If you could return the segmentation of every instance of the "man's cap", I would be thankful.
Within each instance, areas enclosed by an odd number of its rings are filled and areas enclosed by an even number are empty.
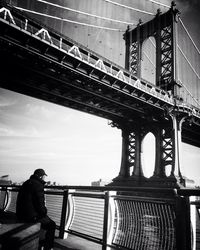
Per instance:
[[[47,175],[43,169],[37,169],[34,171],[34,175],[41,176],[42,176],[46,175],[47,177]]]

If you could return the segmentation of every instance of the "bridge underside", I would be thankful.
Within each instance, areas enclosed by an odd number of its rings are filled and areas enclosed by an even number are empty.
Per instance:
[[[100,81],[101,77],[97,75],[95,80],[91,75],[83,74],[76,70],[69,67],[63,67],[56,62],[48,60],[48,58],[40,55],[29,50],[25,50],[14,44],[8,44],[3,40],[0,39],[1,73],[0,87],[37,98],[60,105],[81,111],[113,121],[115,123],[123,123],[134,124],[136,121],[142,124],[157,123],[161,123],[165,122],[169,119],[167,113],[169,108],[164,105],[160,107],[155,105],[155,102],[151,105],[141,98],[132,98],[132,96],[126,95],[119,90],[111,88],[109,84],[105,85]],[[199,120],[194,121],[193,118],[188,122],[183,123],[182,132],[182,141],[195,146],[200,147],[200,141]],[[94,73],[98,75],[99,71]]]
[[[114,179],[112,185],[145,186],[178,187],[177,183],[184,185],[184,181],[181,175],[179,157],[179,146],[180,140],[195,146],[200,147],[200,123],[199,119],[188,112],[189,109],[175,106],[173,101],[169,100],[168,92],[163,95],[158,88],[156,94],[147,91],[148,86],[144,83],[143,87],[136,87],[137,80],[136,76],[131,76],[126,72],[116,68],[117,75],[114,75],[101,68],[97,67],[98,58],[94,54],[92,61],[96,60],[95,66],[80,56],[68,52],[73,48],[75,48],[73,43],[65,40],[68,50],[64,50],[41,38],[25,30],[22,31],[4,20],[0,22],[0,49],[1,71],[0,87],[60,105],[81,111],[107,119],[112,120],[112,125],[117,127],[122,130],[122,156],[119,176]],[[143,139],[150,131],[154,134],[156,141],[156,148],[155,167],[153,175],[150,179],[146,179],[143,174],[141,159],[141,152]],[[77,48],[77,53],[83,53],[83,55],[87,55],[86,59],[89,60],[88,52],[83,48]],[[166,176],[166,169],[170,167],[171,171],[170,176]],[[120,71],[122,72],[123,79],[118,78]],[[156,86],[150,86],[150,90],[155,90]],[[134,84],[125,80],[128,79],[133,80]],[[55,33],[55,37],[59,42],[59,37]],[[129,75],[126,79],[125,74]],[[164,95],[167,99],[163,98]]]
[[[1,68],[1,78],[0,87],[8,89],[23,94],[81,111],[111,120],[113,125],[116,126],[122,130],[122,158],[119,176],[114,179],[111,185],[127,186],[152,186],[177,187],[177,175],[180,183],[184,185],[180,171],[175,171],[175,148],[173,126],[170,118],[164,113],[162,109],[157,109],[153,106],[150,106],[137,99],[133,100],[128,98],[119,92],[111,92],[110,88],[101,84],[98,80],[94,81],[89,77],[84,76],[77,73],[73,70],[59,67],[48,60],[32,53],[23,54],[16,51],[15,47],[9,45],[7,49],[6,45],[0,47],[1,60],[3,61]],[[155,136],[156,140],[156,165],[152,178],[148,179],[144,177],[142,169],[141,158],[141,150],[143,138],[148,132],[152,132]],[[194,124],[184,123],[182,134],[182,140],[193,145],[200,146],[199,126]],[[169,165],[171,169],[171,175],[167,177],[165,171]]]
[[[25,50],[14,44],[7,44],[0,39],[0,52],[2,64],[1,65],[1,79],[0,86],[4,88],[37,98],[51,102],[101,117],[108,119],[115,122],[134,122],[138,120],[143,120],[143,122],[150,120],[160,121],[164,119],[163,110],[164,105],[160,107],[154,104],[150,105],[143,99],[124,94],[120,89],[115,89],[109,84],[104,84],[100,81],[101,77],[100,73],[98,69],[93,74],[81,73],[75,68],[66,66],[64,67],[53,60],[49,60],[47,57],[34,53],[30,50]],[[73,61],[68,62],[73,65]],[[95,79],[94,74],[97,74]]]
[[[125,187],[108,187],[101,189],[90,189],[79,187],[72,187],[72,190],[68,189],[51,192],[47,191],[46,195],[56,194],[59,207],[53,206],[57,211],[50,210],[58,223],[60,231],[58,236],[63,237],[65,231],[102,244],[102,248],[113,245],[119,248],[140,249],[146,248],[187,250],[192,248],[191,231],[192,233],[189,203],[189,194],[187,189],[176,190],[185,184],[181,171],[179,157],[179,144],[181,140],[192,145],[200,147],[200,123],[198,117],[188,113],[189,109],[175,106],[174,100],[165,100],[158,95],[154,95],[145,89],[139,89],[126,81],[122,81],[114,75],[107,74],[98,68],[90,65],[74,55],[69,55],[68,48],[63,54],[61,49],[35,36],[35,34],[7,22],[0,19],[0,58],[1,62],[0,77],[0,87],[50,102],[111,120],[111,125],[122,130],[122,154],[119,174],[110,185],[115,186],[127,186]],[[141,159],[142,143],[144,138],[150,131],[155,137],[155,167],[151,178],[145,178]],[[3,204],[2,208],[13,208],[13,201]],[[3,188],[0,195],[10,193],[12,188],[6,188],[6,193]],[[17,193],[14,187],[14,193],[11,197],[15,202]],[[156,89],[158,94],[162,93],[152,85],[150,89]],[[17,16],[23,25],[20,12]],[[167,177],[166,171],[167,167],[171,170]],[[52,207],[51,201],[48,197],[49,207]],[[137,69],[137,64],[133,65],[132,69]],[[192,196],[199,194],[198,189]],[[9,199],[1,198],[4,203]],[[37,23],[34,27],[41,28]],[[99,207],[95,210],[94,203]],[[162,74],[163,80],[167,75]],[[168,34],[164,37],[167,41]],[[82,219],[80,225],[80,214]],[[168,83],[171,78],[167,78]]]

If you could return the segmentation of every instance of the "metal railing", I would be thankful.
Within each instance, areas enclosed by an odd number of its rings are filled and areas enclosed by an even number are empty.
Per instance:
[[[190,189],[178,190],[172,189],[142,188],[86,187],[74,186],[70,187],[48,187],[45,189],[46,203],[49,215],[56,223],[60,238],[67,238],[68,234],[75,235],[101,245],[103,250],[109,247],[114,247],[124,249],[136,249],[169,250],[173,249],[182,250],[195,250],[199,249],[200,229],[199,205],[200,193],[200,189]],[[15,206],[19,186],[1,186],[0,191],[0,206],[1,210],[9,212],[15,212]]]

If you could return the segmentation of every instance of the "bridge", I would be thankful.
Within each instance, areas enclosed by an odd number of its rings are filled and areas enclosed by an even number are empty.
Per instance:
[[[123,36],[126,44],[125,59],[125,67],[120,66],[90,49],[30,17],[25,9],[1,2],[0,13],[0,54],[2,62],[0,87],[54,103],[91,114],[110,120],[111,126],[121,129],[122,133],[122,154],[119,175],[114,178],[109,187],[127,187],[136,188],[133,193],[138,198],[132,203],[123,203],[120,198],[118,204],[118,212],[127,223],[127,218],[123,217],[129,209],[133,209],[139,198],[144,196],[148,199],[153,196],[156,204],[152,205],[152,211],[158,211],[159,217],[161,209],[156,202],[161,199],[172,199],[163,208],[166,212],[168,218],[174,215],[179,226],[186,228],[182,235],[176,227],[179,240],[182,236],[188,238],[189,227],[188,220],[188,195],[177,197],[175,192],[164,194],[154,193],[154,188],[168,190],[168,188],[179,190],[185,186],[185,181],[181,173],[180,156],[180,145],[181,141],[195,146],[200,147],[200,135],[199,78],[199,68],[196,64],[199,60],[199,52],[193,43],[190,47],[190,52],[194,50],[189,58],[182,37],[186,32],[185,28],[179,17],[179,13],[174,4],[164,13],[158,11],[152,19],[144,23],[140,21],[135,28],[128,27]],[[149,179],[144,176],[141,160],[141,150],[143,139],[150,132],[154,134],[156,142],[155,170]],[[147,61],[143,60],[143,54],[148,59],[155,68],[153,80],[148,78],[144,71]],[[174,241],[170,248],[164,247],[163,249],[190,249],[191,245],[185,242],[181,244],[177,243],[176,248]],[[135,208],[149,216],[147,207],[143,210],[142,205]],[[152,191],[141,190],[138,193],[137,188],[148,188]],[[187,221],[181,222],[183,216],[187,216]],[[166,168],[170,168],[170,175],[166,173]],[[184,211],[180,212],[181,205],[185,207]],[[134,243],[131,243],[128,249],[132,249]],[[153,51],[152,55],[147,55],[148,51]],[[175,205],[169,208],[172,200]],[[127,190],[126,196],[133,191]],[[119,218],[120,226],[125,230]]]

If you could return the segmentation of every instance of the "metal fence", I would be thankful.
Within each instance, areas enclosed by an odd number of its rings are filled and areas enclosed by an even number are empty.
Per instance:
[[[75,235],[102,245],[102,249],[106,249],[109,247],[115,247],[121,249],[130,249],[139,250],[143,249],[158,250],[195,250],[200,249],[200,227],[199,204],[200,190],[196,189],[185,190],[138,188],[122,188],[100,187],[48,187],[45,189],[46,203],[49,215],[56,223],[60,238],[67,238],[68,234]],[[9,212],[15,212],[15,207],[19,186],[0,186],[0,209]]]

